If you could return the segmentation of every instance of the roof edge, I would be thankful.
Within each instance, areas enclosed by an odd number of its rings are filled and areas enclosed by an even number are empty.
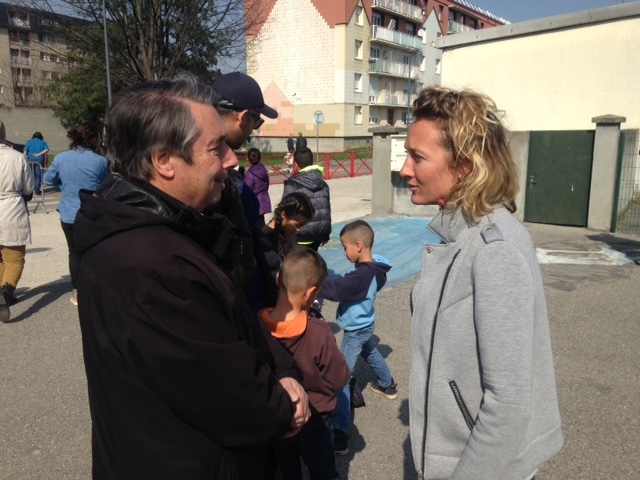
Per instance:
[[[435,47],[445,50],[473,44],[501,40],[509,38],[536,34],[569,28],[624,19],[628,19],[640,16],[640,2],[624,4],[561,15],[494,27],[441,37],[434,42]]]

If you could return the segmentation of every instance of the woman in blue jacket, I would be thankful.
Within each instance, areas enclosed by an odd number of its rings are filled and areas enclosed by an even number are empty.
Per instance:
[[[410,431],[415,466],[423,479],[528,480],[534,477],[538,467],[557,453],[563,444],[545,297],[535,250],[528,232],[513,215],[518,186],[518,169],[507,144],[507,132],[501,122],[501,114],[490,98],[468,90],[459,92],[432,86],[422,91],[414,104],[411,124],[406,141],[407,158],[400,173],[407,181],[413,204],[440,205],[440,212],[428,226],[441,238],[438,243],[424,245],[422,274],[412,292],[412,362],[410,380]]]
[[[81,255],[76,251],[74,236],[74,223],[77,212],[80,207],[79,190],[95,191],[106,177],[108,173],[107,159],[96,152],[101,151],[101,139],[99,130],[94,124],[83,122],[68,131],[67,136],[71,141],[70,146],[71,150],[58,154],[46,173],[44,179],[45,184],[59,186],[63,192],[57,208],[60,214],[61,225],[67,242],[69,254],[69,267],[72,289],[71,302],[77,306],[77,277],[81,259]]]

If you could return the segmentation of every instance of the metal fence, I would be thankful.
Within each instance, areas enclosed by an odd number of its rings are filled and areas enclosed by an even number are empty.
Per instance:
[[[633,131],[621,132],[619,165],[617,178],[616,205],[612,230],[615,232],[640,234],[640,131]]]
[[[363,151],[334,152],[318,153],[315,164],[323,167],[324,171],[324,179],[329,180],[335,178],[356,177],[354,176],[368,175],[372,173],[372,150],[361,150]],[[289,154],[263,154],[261,160],[269,173],[270,183],[275,184],[282,183],[292,175],[296,173],[295,164]],[[246,158],[240,158],[240,164],[247,169],[251,166]]]

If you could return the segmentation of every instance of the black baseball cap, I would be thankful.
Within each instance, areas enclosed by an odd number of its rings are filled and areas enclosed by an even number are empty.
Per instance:
[[[277,118],[278,114],[274,109],[265,104],[261,89],[257,82],[252,77],[240,72],[232,72],[218,77],[213,83],[213,88],[217,91],[220,96],[219,106],[225,108],[236,110],[255,110],[269,118],[273,119]]]

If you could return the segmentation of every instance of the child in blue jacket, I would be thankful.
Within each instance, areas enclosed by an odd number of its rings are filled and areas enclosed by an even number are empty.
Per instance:
[[[339,302],[337,317],[337,324],[344,332],[341,348],[351,372],[355,369],[357,359],[360,354],[376,373],[379,382],[371,384],[371,390],[390,399],[395,399],[397,395],[397,386],[384,359],[378,350],[372,337],[375,325],[375,314],[374,303],[376,295],[386,282],[386,275],[392,266],[384,257],[371,255],[374,238],[374,233],[368,223],[362,220],[357,220],[346,225],[340,232],[340,240],[343,246],[345,255],[350,262],[354,263],[355,268],[340,279],[329,280],[325,283],[318,296],[325,299]],[[349,452],[347,431],[351,418],[351,397],[350,384],[348,383],[343,389],[337,392],[338,402],[333,414],[334,429],[334,450],[337,455],[345,455]]]

